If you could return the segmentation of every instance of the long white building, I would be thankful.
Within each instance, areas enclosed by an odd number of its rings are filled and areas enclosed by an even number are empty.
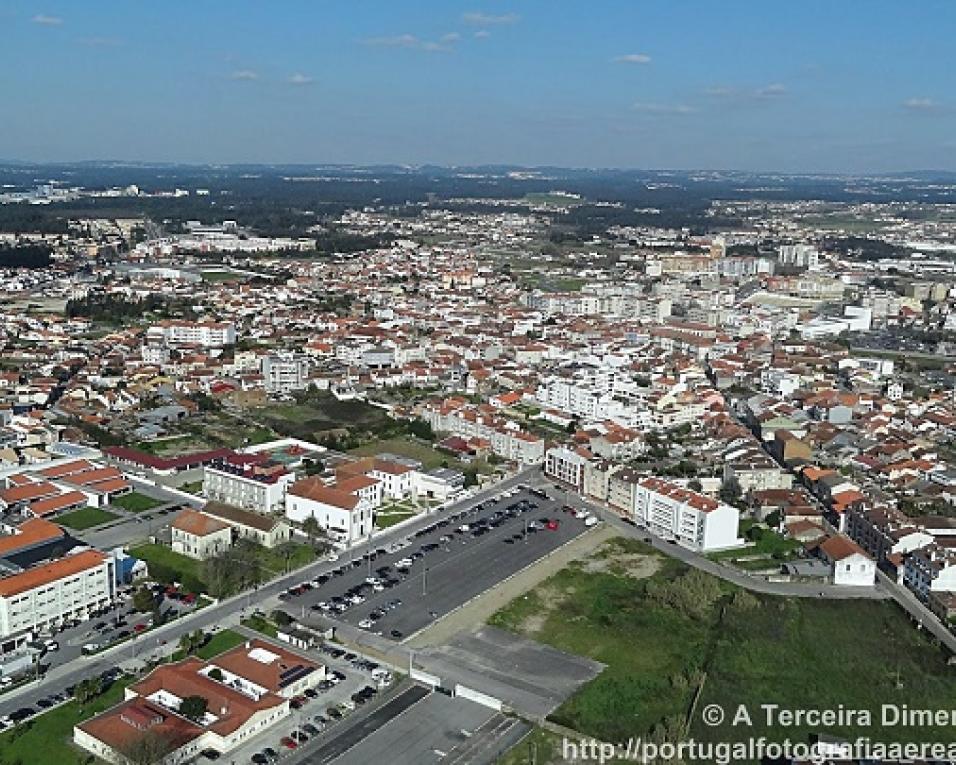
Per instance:
[[[113,559],[97,551],[87,550],[82,552],[31,568],[0,579],[0,637],[4,638],[30,630],[42,630],[74,619],[85,620],[91,611],[97,610],[112,603],[116,593]]]

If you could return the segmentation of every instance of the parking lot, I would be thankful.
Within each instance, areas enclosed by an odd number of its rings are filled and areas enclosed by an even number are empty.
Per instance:
[[[537,490],[521,489],[444,517],[414,535],[353,560],[343,559],[335,570],[291,589],[280,596],[289,612],[300,618],[311,612],[348,623],[399,642],[581,534],[593,522],[564,511],[560,502]]]

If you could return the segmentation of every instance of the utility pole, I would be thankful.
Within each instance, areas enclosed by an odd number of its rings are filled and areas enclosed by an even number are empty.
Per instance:
[[[422,572],[422,596],[425,597],[427,593],[427,573],[428,569],[427,566],[423,565]]]

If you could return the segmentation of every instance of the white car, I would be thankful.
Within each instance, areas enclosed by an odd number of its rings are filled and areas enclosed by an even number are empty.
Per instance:
[[[44,642],[44,645],[47,651],[57,651],[59,648],[59,643],[55,640],[49,639]]]
[[[363,619],[358,623],[358,627],[366,630],[371,628],[374,624],[371,620],[367,619]]]
[[[584,520],[585,527],[591,527],[595,525],[599,522],[598,518],[592,515],[588,515]]]
[[[409,556],[398,561],[396,564],[397,567],[402,567],[406,568],[412,566],[414,561]]]
[[[327,557],[328,562],[334,562],[338,560],[339,559],[339,555],[333,552],[334,553],[330,553]]]

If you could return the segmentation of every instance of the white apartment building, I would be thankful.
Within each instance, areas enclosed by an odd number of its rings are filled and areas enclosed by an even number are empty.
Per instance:
[[[90,612],[108,605],[114,600],[116,590],[113,558],[91,549],[25,570],[0,579],[0,639],[29,630],[39,630],[59,625],[68,620],[86,620]]]
[[[294,474],[279,466],[265,467],[257,465],[247,465],[231,463],[228,458],[203,468],[203,494],[208,499],[263,514],[281,513],[284,506],[283,502],[287,489],[295,480]]]
[[[739,546],[742,542],[738,537],[739,511],[735,508],[695,492],[656,478],[645,478],[637,483],[634,489],[633,519],[658,535],[699,552],[706,552]]]
[[[583,487],[584,483],[585,467],[587,463],[587,459],[577,452],[566,447],[554,447],[547,450],[545,457],[544,472],[548,475],[558,480],[571,485],[580,491]]]
[[[310,362],[307,355],[295,354],[297,355],[270,355],[263,358],[261,362],[261,370],[264,386],[267,392],[275,394],[286,394],[307,387]]]
[[[903,583],[925,602],[931,592],[956,592],[956,553],[935,543],[924,548],[913,551],[905,560]]]
[[[236,341],[236,334],[235,325],[230,322],[202,322],[180,321],[165,321],[149,327],[146,334],[147,344],[158,342],[171,347],[186,346],[199,346],[205,348],[220,348],[230,345],[234,345]]]
[[[793,244],[791,245],[781,245],[778,250],[778,262],[782,265],[790,265],[815,270],[819,265],[819,252],[814,246],[806,244]]]

